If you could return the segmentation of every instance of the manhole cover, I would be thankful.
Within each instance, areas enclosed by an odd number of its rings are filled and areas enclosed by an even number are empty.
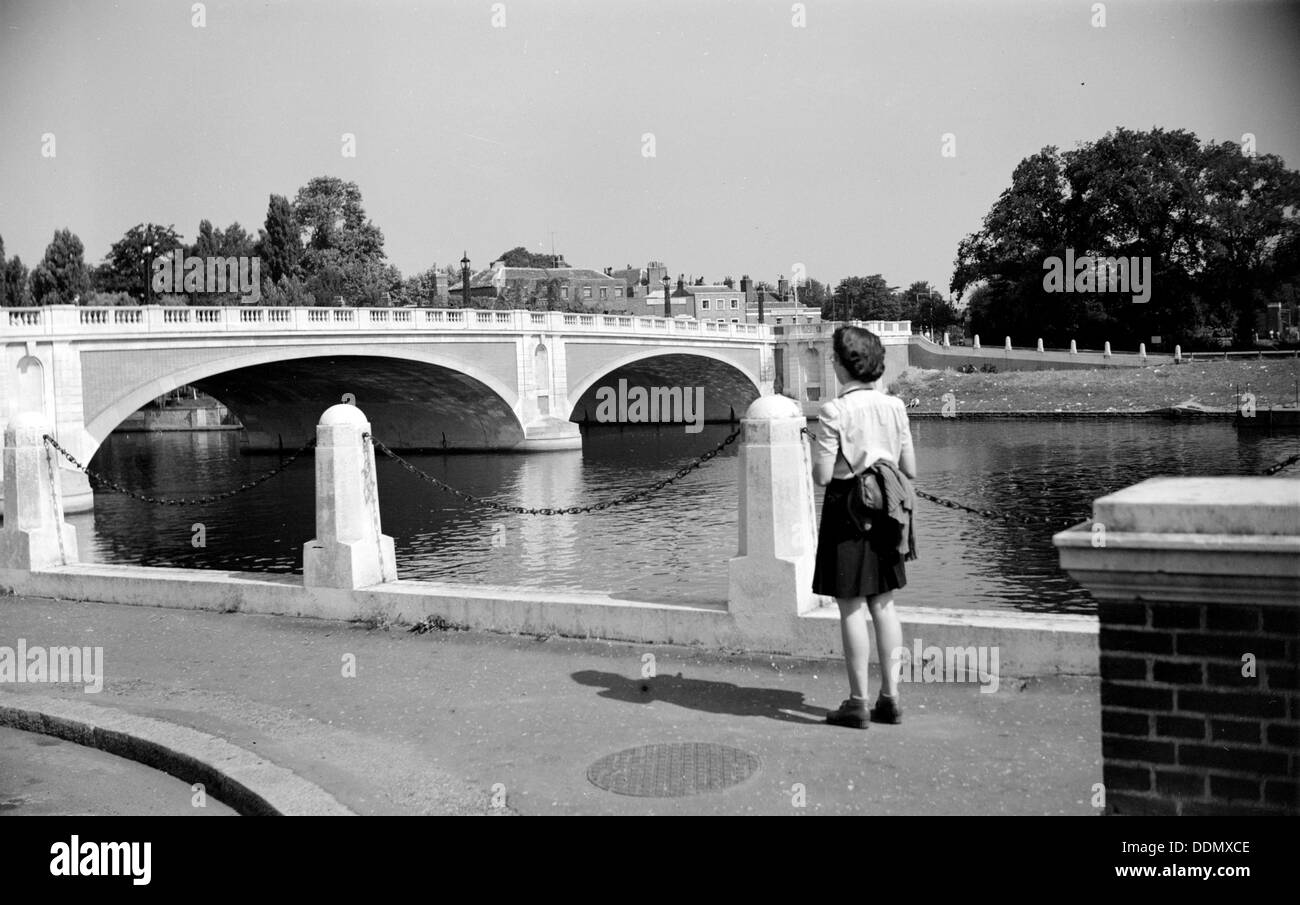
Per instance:
[[[759,769],[758,757],[738,749],[714,743],[674,743],[636,747],[609,755],[592,764],[587,771],[588,780],[597,787],[617,794],[640,797],[679,797],[724,789],[743,782]]]

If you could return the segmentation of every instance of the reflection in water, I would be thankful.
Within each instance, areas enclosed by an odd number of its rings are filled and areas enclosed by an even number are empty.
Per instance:
[[[1092,601],[1060,568],[1050,534],[1067,519],[1087,517],[1094,498],[1154,475],[1254,474],[1300,449],[1297,436],[1237,435],[1231,424],[1119,419],[1063,421],[914,421],[922,490],[1019,517],[1008,525],[922,502],[916,529],[921,559],[909,565],[910,585],[899,594],[899,604],[1086,613]],[[604,591],[631,598],[699,602],[725,599],[727,562],[737,549],[736,444],[705,466],[643,501],[599,512],[561,516],[521,516],[472,507],[414,477],[381,456],[378,462],[383,531],[395,537],[400,577]],[[98,493],[94,512],[68,517],[78,529],[83,558],[98,561],[273,572],[301,571],[301,549],[314,532],[312,460],[308,457],[252,491],[213,506],[151,506],[116,494]],[[726,438],[730,425],[708,425],[701,434],[687,434],[681,426],[601,426],[586,431],[583,450],[540,454],[409,455],[414,464],[456,488],[511,505],[554,508],[590,504],[651,485]],[[276,465],[274,456],[240,456],[235,433],[116,434],[105,443],[92,465],[126,486],[159,496],[193,496],[225,490]],[[207,547],[191,546],[193,524],[206,527]]]
[[[512,516],[516,523],[513,531],[507,531],[504,552],[517,545],[518,570],[526,574],[544,574],[551,567],[567,572],[580,568],[577,538],[577,523],[584,515],[556,515],[552,516]],[[566,508],[587,504],[582,491],[582,451],[573,450],[525,457],[517,469],[511,495],[516,505],[528,508]]]

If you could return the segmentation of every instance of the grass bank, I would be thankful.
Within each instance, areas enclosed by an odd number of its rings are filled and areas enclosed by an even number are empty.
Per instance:
[[[964,374],[950,370],[906,369],[889,389],[910,403],[916,400],[915,412],[941,412],[943,394],[954,394],[957,413],[1039,412],[1062,413],[1143,412],[1185,405],[1228,411],[1235,407],[1237,390],[1254,392],[1259,406],[1295,406],[1300,364],[1295,358],[1257,361],[1200,362],[1140,368],[1115,368],[1095,370],[1025,371]]]

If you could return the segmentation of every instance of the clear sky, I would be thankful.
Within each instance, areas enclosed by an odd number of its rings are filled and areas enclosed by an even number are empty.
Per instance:
[[[1065,150],[1118,126],[1188,128],[1204,139],[1233,140],[1254,132],[1258,148],[1300,168],[1300,3],[1120,0],[1104,3],[1106,26],[1094,27],[1094,2],[1039,0],[806,0],[806,27],[795,27],[796,4],[780,0],[504,0],[504,28],[492,1],[208,0],[205,28],[193,27],[193,0],[0,0],[0,230],[8,254],[36,264],[55,229],[67,226],[81,237],[93,264],[136,222],[171,224],[189,241],[204,217],[223,228],[236,219],[254,234],[264,220],[269,193],[292,195],[314,175],[334,175],[358,183],[368,214],[384,232],[389,259],[406,274],[457,260],[465,249],[478,267],[515,244],[548,251],[551,239],[573,265],[602,268],[662,259],[673,273],[774,279],[797,262],[823,282],[880,271],[895,286],[925,278],[946,291],[958,240],[976,228],[1020,159],[1051,143]],[[356,135],[356,158],[341,155],[343,132]],[[956,157],[941,156],[943,133],[955,134]],[[54,133],[56,157],[41,156],[44,134]],[[653,132],[655,157],[643,156],[643,134]]]

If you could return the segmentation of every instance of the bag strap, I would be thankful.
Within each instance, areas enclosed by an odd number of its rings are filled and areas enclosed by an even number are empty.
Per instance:
[[[849,468],[850,474],[850,478],[854,478],[859,477],[854,471],[852,466],[843,452],[842,444],[838,444],[837,449],[838,457],[844,461]],[[859,386],[850,389],[844,394],[871,389],[871,387]]]

